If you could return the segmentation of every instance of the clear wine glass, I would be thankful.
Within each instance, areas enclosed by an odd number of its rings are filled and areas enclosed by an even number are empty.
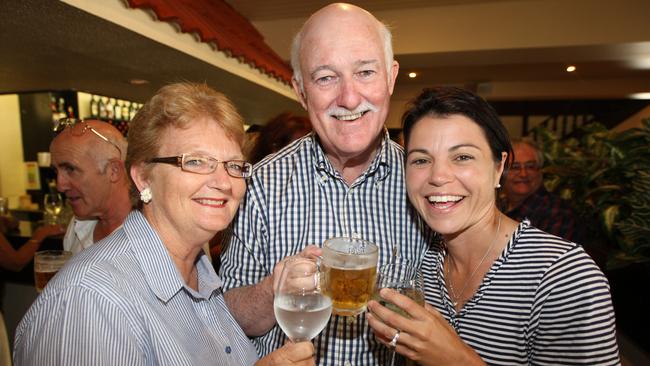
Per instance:
[[[320,290],[320,275],[318,262],[314,259],[299,257],[294,257],[285,261],[275,293],[274,302],[274,311],[277,322],[289,339],[294,342],[309,341],[319,334],[326,325],[331,315],[332,307],[332,300]]]
[[[424,306],[424,294],[423,277],[420,269],[414,262],[404,258],[396,257],[393,262],[381,266],[378,272],[376,289],[373,298],[382,305],[406,317],[410,317],[403,310],[379,296],[379,291],[384,288],[390,288],[410,298],[420,305]],[[396,352],[392,350],[390,365],[395,365]],[[414,364],[409,360],[405,360],[405,365]]]
[[[64,206],[63,197],[58,193],[49,193],[44,195],[44,208],[47,215],[47,223],[52,225],[58,223],[58,216],[61,212]]]

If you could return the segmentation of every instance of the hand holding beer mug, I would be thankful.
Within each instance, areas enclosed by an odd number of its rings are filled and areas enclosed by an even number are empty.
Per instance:
[[[315,259],[300,257],[291,257],[285,261],[275,293],[274,300],[274,314],[279,325],[288,337],[294,342],[309,341],[322,331],[330,318],[332,307],[332,302],[330,298],[323,294],[319,285],[320,279],[318,264]]]
[[[378,258],[378,247],[372,243],[361,239],[341,237],[329,239],[324,243],[321,268],[322,272],[321,278],[323,290],[333,301],[332,312],[337,315],[348,316],[355,316],[365,311],[369,299],[373,294],[376,277],[376,273]]]
[[[34,260],[34,274],[36,290],[41,293],[49,281],[58,271],[72,255],[72,252],[60,250],[47,250],[45,251],[40,251],[35,253]]]

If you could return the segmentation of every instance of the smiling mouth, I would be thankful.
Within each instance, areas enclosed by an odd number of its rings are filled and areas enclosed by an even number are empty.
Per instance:
[[[195,199],[193,200],[202,205],[215,206],[223,206],[226,202],[226,200],[206,199]]]
[[[343,114],[339,115],[332,114],[331,117],[341,121],[352,121],[356,120],[360,118],[368,112],[370,111],[368,110],[356,113]]]
[[[433,195],[427,197],[430,204],[439,209],[445,209],[450,207],[456,204],[461,201],[465,197],[457,195]]]

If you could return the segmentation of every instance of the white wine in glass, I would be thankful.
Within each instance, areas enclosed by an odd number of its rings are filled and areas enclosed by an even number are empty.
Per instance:
[[[400,314],[405,317],[410,318],[408,314],[399,307],[384,299],[379,295],[379,291],[384,288],[390,288],[410,298],[420,305],[424,307],[425,299],[424,294],[423,277],[419,268],[411,261],[407,259],[396,257],[393,262],[381,266],[378,272],[376,290],[373,298],[382,305],[395,312]],[[391,358],[389,365],[392,366],[396,365],[395,351],[392,351]],[[413,361],[406,359],[400,360],[406,365],[414,365]]]
[[[64,204],[63,199],[61,195],[57,193],[50,193],[44,195],[44,207],[45,211],[48,215],[49,218],[48,223],[51,224],[57,224],[58,216],[61,212],[63,208]]]
[[[309,341],[318,335],[326,325],[331,315],[333,301],[320,290],[319,281],[320,277],[317,262],[311,259],[297,257],[286,260],[279,282],[275,291],[274,304],[274,311],[277,322],[289,339],[294,342]]]

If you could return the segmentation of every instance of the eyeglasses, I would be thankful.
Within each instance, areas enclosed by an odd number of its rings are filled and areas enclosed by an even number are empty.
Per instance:
[[[88,124],[82,119],[68,118],[63,118],[56,121],[53,127],[53,132],[58,133],[62,132],[66,128],[70,127],[73,134],[79,136],[83,134],[88,130],[92,132],[101,139],[117,148],[121,157],[122,152],[119,146],[110,140],[105,136]],[[82,126],[80,133],[76,127],[76,126]]]
[[[181,156],[163,157],[151,158],[147,163],[162,163],[174,165],[180,167],[184,171],[200,174],[210,174],[215,171],[219,163],[223,163],[226,170],[229,175],[236,178],[249,178],[252,174],[252,164],[242,160],[235,160],[223,161],[207,156],[188,154],[182,154]]]
[[[513,163],[510,168],[511,171],[515,172],[520,173],[524,170],[528,171],[535,172],[539,171],[541,168],[538,164],[537,162],[529,161],[522,164],[523,163]]]

